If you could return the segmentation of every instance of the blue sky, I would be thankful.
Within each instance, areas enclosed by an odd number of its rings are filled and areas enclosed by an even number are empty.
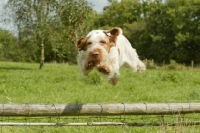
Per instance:
[[[93,4],[93,9],[94,9],[98,12],[102,12],[103,11],[103,7],[109,5],[109,2],[106,0],[86,0],[89,2]]]

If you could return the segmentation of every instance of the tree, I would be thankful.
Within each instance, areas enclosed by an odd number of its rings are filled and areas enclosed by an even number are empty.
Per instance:
[[[89,4],[83,0],[80,1],[76,0],[9,0],[8,3],[8,7],[12,10],[14,23],[17,25],[19,43],[28,41],[32,44],[36,44],[38,51],[39,49],[38,54],[35,53],[36,58],[39,58],[36,56],[40,55],[40,67],[38,68],[42,69],[44,65],[45,56],[45,52],[44,50],[45,48],[49,48],[47,54],[56,53],[56,56],[63,57],[63,53],[61,54],[57,54],[60,53],[60,47],[62,50],[64,43],[67,41],[63,41],[64,37],[69,37],[71,33],[71,31],[67,33],[66,30],[68,27],[65,30],[63,27],[63,18],[68,17],[70,23],[74,23],[72,29],[75,28],[76,25],[79,20],[80,16],[79,14],[87,14],[88,10],[84,10],[80,11],[82,9],[89,8]],[[70,41],[67,42],[72,43],[70,39],[68,38]],[[78,11],[76,13],[72,12],[74,11]],[[62,34],[67,34],[68,35],[64,35]],[[79,24],[82,22],[78,23]],[[55,40],[60,40],[58,41]]]
[[[117,0],[109,0],[109,1],[111,4],[105,8],[104,7],[104,11],[102,17],[100,19],[102,28],[104,26],[114,27],[115,26],[119,27],[123,27],[123,24],[126,23],[131,23],[137,21],[140,17],[142,13],[141,7],[140,0],[121,0],[120,2]]]
[[[171,54],[171,58],[172,58],[178,62],[184,63],[188,64],[193,60],[198,63],[200,62],[199,58],[200,56],[200,46],[199,42],[200,40],[199,36],[200,32],[199,23],[200,19],[199,17],[200,9],[199,11],[200,5],[200,0],[192,1],[194,0],[178,0],[176,1],[168,0],[167,3],[172,10],[172,8],[176,10],[174,22],[173,31],[175,35],[174,43],[176,47],[172,53]]]
[[[0,60],[12,60],[12,56],[14,55],[15,51],[16,41],[16,37],[8,31],[6,30],[0,29]]]
[[[200,30],[199,26],[200,16],[200,0],[168,0],[164,3],[160,0],[123,0],[119,1],[115,0],[108,0],[112,4],[104,8],[105,9],[99,20],[101,28],[105,28],[113,26],[118,26],[122,28],[126,37],[130,40],[131,44],[136,48],[139,54],[143,58],[147,58],[154,59],[157,63],[162,63],[163,61],[168,62],[173,59],[180,63],[184,63],[189,64],[193,59],[196,63],[200,63],[200,44],[198,43],[200,40],[199,34]]]
[[[66,5],[61,8],[60,14],[61,20],[65,27],[68,33],[66,37],[67,38],[67,42],[72,45],[68,45],[67,50],[68,48],[68,53],[69,59],[76,57],[77,52],[76,51],[75,45],[74,45],[77,40],[78,40],[79,36],[81,36],[82,32],[80,31],[84,30],[81,26],[86,18],[87,18],[89,14],[92,10],[87,1],[83,0],[73,0],[75,1],[67,0],[69,1],[65,1],[60,5]]]

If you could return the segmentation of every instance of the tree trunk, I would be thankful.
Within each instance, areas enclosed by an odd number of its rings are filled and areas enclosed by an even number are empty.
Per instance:
[[[41,53],[40,61],[40,65],[39,69],[43,69],[44,65],[44,42],[42,38],[41,41],[41,49],[40,47]]]

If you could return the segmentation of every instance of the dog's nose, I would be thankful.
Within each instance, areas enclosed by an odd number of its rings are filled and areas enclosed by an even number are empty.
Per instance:
[[[92,55],[93,58],[98,58],[99,54],[99,52],[93,52]]]

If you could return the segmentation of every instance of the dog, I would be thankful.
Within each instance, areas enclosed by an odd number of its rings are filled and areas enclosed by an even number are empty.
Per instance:
[[[140,60],[136,51],[131,45],[127,38],[122,34],[122,29],[117,27],[115,27],[110,30],[93,30],[86,35],[88,36],[80,38],[76,43],[76,46],[78,50],[77,61],[78,67],[80,68],[81,74],[83,77],[88,75],[91,71],[93,68],[97,68],[97,70],[101,73],[108,76],[108,80],[112,85],[116,85],[118,81],[119,75],[119,70],[121,66],[127,66],[131,68],[132,68],[133,72],[139,71],[137,72],[145,71],[146,67],[144,63]]]

